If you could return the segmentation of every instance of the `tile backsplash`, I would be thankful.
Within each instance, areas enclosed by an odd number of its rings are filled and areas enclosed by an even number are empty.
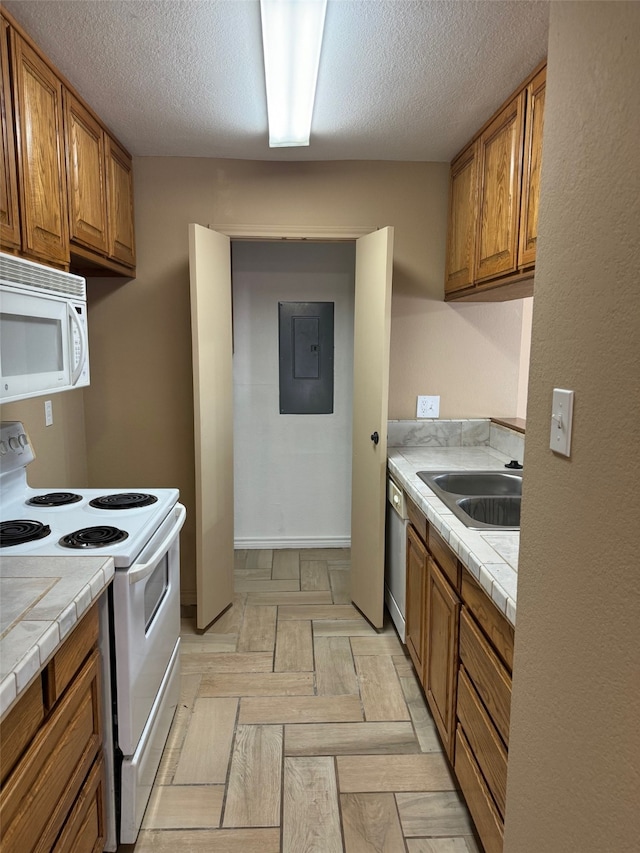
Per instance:
[[[457,420],[423,419],[414,420],[388,420],[388,447],[403,447],[426,446],[440,447],[477,446],[489,446],[506,455],[511,459],[517,459],[522,465],[524,452],[525,435],[492,422],[488,419],[461,419]]]

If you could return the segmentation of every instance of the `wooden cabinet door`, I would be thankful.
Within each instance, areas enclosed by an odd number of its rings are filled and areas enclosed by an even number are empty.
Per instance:
[[[427,550],[411,526],[407,526],[407,557],[406,608],[406,643],[415,667],[421,680],[423,675],[423,631],[427,556]]]
[[[515,272],[518,260],[518,227],[519,223],[524,114],[524,92],[522,92],[503,110],[482,134],[479,141],[480,202],[476,252],[476,281]]]
[[[456,678],[458,661],[458,643],[460,608],[460,600],[449,584],[433,559],[429,558],[427,572],[424,653],[424,684],[426,696],[448,756],[453,762],[453,754],[455,727]]]
[[[0,245],[3,249],[10,248],[19,249],[21,244],[18,199],[17,169],[14,138],[14,128],[8,53],[8,23],[4,20],[0,20],[0,111],[1,133],[0,182]]]
[[[69,264],[69,244],[66,185],[64,170],[62,84],[50,68],[40,57],[16,32],[11,30],[14,102],[16,113],[16,121],[23,247],[24,253],[59,264]]]
[[[108,214],[108,253],[110,257],[126,265],[135,266],[134,212],[133,207],[133,175],[131,158],[108,135],[106,139],[107,155],[107,192]]]
[[[535,76],[527,88],[526,93],[527,102],[525,128],[525,143],[520,222],[520,239],[518,265],[522,267],[534,265],[536,256],[540,179],[542,156],[542,144],[546,82],[546,67]]]
[[[69,91],[64,90],[65,134],[70,240],[102,253],[107,252],[107,223],[104,131],[90,113]]]
[[[448,223],[445,286],[446,293],[472,286],[474,277],[475,244],[477,225],[477,192],[478,188],[477,161],[478,144],[474,142],[451,164],[450,183],[449,214]]]

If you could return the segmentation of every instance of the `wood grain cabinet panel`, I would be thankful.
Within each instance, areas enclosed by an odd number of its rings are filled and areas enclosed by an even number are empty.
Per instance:
[[[515,630],[482,588],[471,576],[468,572],[462,572],[461,592],[464,603],[491,643],[494,649],[511,674],[513,668]]]
[[[66,88],[64,94],[66,164],[69,210],[70,240],[105,254],[108,240],[107,230],[106,179],[105,136],[103,129],[90,113]]]
[[[407,558],[406,611],[406,644],[415,667],[421,679],[423,670],[424,618],[424,611],[426,599],[427,549],[411,525],[407,526]]]
[[[63,138],[62,84],[53,71],[15,30],[10,30],[13,77],[14,106],[16,113],[16,126],[23,251],[35,258],[63,265],[69,264],[69,238]]]
[[[477,221],[478,163],[478,145],[475,141],[451,164],[448,230],[446,262],[445,292],[449,293],[473,286]]]
[[[2,721],[0,728],[0,782],[3,786],[6,779],[38,730],[44,718],[44,707],[41,681],[38,677],[31,685]]]
[[[526,101],[525,144],[521,202],[520,225],[519,232],[520,236],[518,264],[522,267],[534,265],[536,257],[540,180],[542,157],[542,145],[546,83],[546,66],[534,78],[528,86],[526,92]]]
[[[424,640],[424,685],[426,697],[444,745],[448,757],[452,762],[454,742],[456,698],[456,677],[458,665],[458,644],[460,600],[433,559],[428,558]]]
[[[486,785],[472,752],[461,728],[457,727],[456,740],[454,770],[484,849],[485,853],[502,853],[503,847],[503,823]]]
[[[54,656],[45,669],[43,675],[45,702],[47,709],[51,709],[61,696],[71,682],[81,665],[98,643],[99,623],[98,608],[95,604],[76,626],[61,648]]]
[[[106,838],[104,796],[104,761],[101,754],[94,764],[84,784],[76,802],[53,849],[53,853],[102,853]]]
[[[518,259],[518,230],[520,206],[520,185],[522,169],[522,156],[525,95],[520,93],[497,117],[482,134],[479,141],[479,180],[480,188],[479,217],[476,250],[476,282],[517,271]]]
[[[131,267],[135,266],[135,249],[133,191],[133,174],[131,157],[107,135],[106,141],[107,165],[108,234],[109,238],[108,247],[109,257]]]
[[[21,244],[18,197],[17,169],[14,138],[15,133],[9,67],[8,44],[9,35],[8,24],[4,19],[0,19],[0,111],[1,133],[0,180],[0,246],[3,250],[20,248]]]

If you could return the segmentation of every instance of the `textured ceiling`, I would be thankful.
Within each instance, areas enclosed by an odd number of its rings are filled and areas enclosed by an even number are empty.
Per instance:
[[[2,4],[18,20],[133,155],[193,156],[266,160],[315,160],[358,159],[448,161],[546,54],[549,2],[438,0],[329,0],[310,147],[269,150],[258,0],[8,0]]]

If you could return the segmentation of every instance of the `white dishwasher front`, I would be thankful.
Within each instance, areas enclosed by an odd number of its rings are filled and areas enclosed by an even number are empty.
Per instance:
[[[387,482],[386,544],[385,577],[385,602],[401,640],[405,643],[405,608],[406,586],[406,527],[408,523],[404,493],[390,477]]]

